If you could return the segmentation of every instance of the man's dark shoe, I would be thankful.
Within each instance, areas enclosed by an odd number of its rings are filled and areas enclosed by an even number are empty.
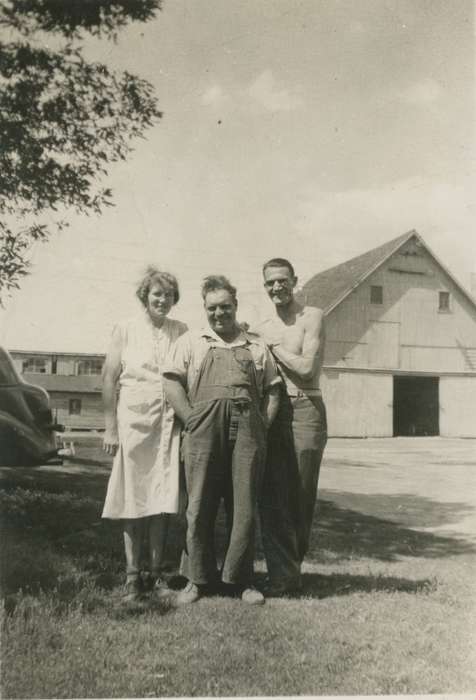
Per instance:
[[[265,585],[264,590],[266,597],[286,597],[299,596],[302,591],[302,582],[300,578],[287,581],[272,582],[268,581]]]

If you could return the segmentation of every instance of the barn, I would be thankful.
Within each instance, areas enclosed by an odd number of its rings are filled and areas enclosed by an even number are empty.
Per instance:
[[[329,436],[356,437],[419,436],[476,437],[476,302],[437,258],[416,231],[411,231],[361,255],[315,275],[302,288],[302,298],[307,304],[322,308],[326,315],[326,345],[322,382],[322,388],[328,410]]]

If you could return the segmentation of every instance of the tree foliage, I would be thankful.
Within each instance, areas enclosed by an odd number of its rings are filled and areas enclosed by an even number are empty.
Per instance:
[[[145,21],[153,17],[158,7],[158,0],[7,0],[0,9],[0,25],[9,29],[10,41],[0,42],[0,216],[0,303],[29,270],[28,252],[33,241],[47,240],[55,226],[63,226],[61,214],[70,209],[80,213],[101,212],[105,206],[112,204],[112,192],[102,184],[109,164],[127,158],[135,139],[160,118],[152,86],[146,81],[127,72],[117,72],[100,63],[87,60],[84,55],[82,40],[87,33],[111,39],[130,21]],[[41,223],[46,214],[53,225]],[[45,40],[52,32],[56,37],[47,44]]]

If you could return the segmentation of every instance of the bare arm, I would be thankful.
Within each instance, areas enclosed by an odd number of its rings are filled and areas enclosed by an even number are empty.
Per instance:
[[[102,394],[105,417],[105,432],[103,442],[103,449],[109,454],[114,456],[117,451],[119,443],[117,420],[117,395],[118,381],[121,370],[122,338],[120,330],[116,327],[113,331],[110,347],[107,355],[103,369],[103,381]]]
[[[306,320],[305,330],[302,351],[300,355],[291,352],[285,348],[280,343],[272,344],[271,349],[276,359],[289,370],[303,380],[308,380],[312,378],[318,365],[320,353],[323,351],[324,339],[324,334],[323,311],[316,309]]]
[[[191,406],[187,396],[186,390],[178,377],[171,374],[163,375],[163,385],[166,396],[175,413],[184,425],[191,411]]]
[[[275,384],[270,387],[263,400],[263,413],[265,417],[266,423],[266,427],[269,429],[275,418],[277,414],[279,406],[280,400],[280,388],[281,384]]]

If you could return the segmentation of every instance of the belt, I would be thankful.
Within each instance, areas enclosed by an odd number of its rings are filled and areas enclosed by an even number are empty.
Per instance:
[[[298,390],[294,391],[290,394],[288,390],[288,396],[291,398],[316,396],[321,397],[322,393],[320,389],[310,389],[308,390]]]

